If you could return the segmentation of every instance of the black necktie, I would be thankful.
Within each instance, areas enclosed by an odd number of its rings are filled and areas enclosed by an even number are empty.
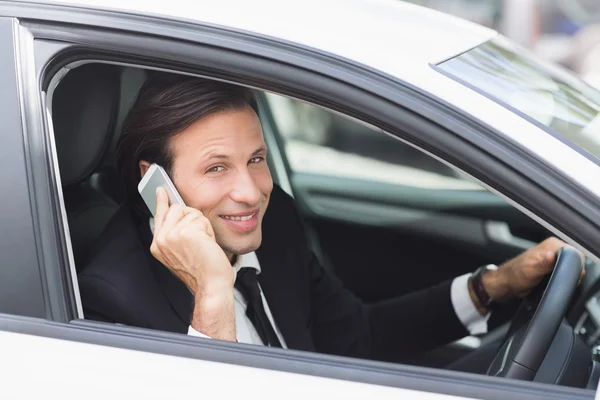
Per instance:
[[[282,347],[280,342],[268,318],[263,305],[257,278],[256,269],[248,267],[244,267],[238,271],[235,283],[235,287],[243,295],[247,302],[246,314],[256,329],[264,344],[273,347]]]

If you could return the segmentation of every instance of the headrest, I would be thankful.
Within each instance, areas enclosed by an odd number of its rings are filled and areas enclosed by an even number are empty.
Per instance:
[[[87,64],[69,71],[56,88],[52,101],[52,112],[56,145],[61,176],[63,186],[69,186],[80,182],[92,175],[96,167],[100,164],[113,137],[118,112],[120,88],[120,69],[116,66],[101,64]]]
[[[135,67],[123,67],[121,74],[121,83],[119,108],[115,126],[113,138],[103,162],[104,166],[110,168],[114,168],[116,161],[116,152],[117,144],[122,134],[122,130],[124,122],[132,107],[147,77],[147,72],[143,69]]]

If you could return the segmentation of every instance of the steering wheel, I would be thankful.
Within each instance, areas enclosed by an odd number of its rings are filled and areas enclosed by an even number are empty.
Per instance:
[[[556,335],[577,287],[583,264],[580,253],[571,247],[564,247],[559,250],[554,269],[545,287],[541,284],[525,298],[513,319],[506,339],[496,355],[488,370],[488,375],[533,381]]]

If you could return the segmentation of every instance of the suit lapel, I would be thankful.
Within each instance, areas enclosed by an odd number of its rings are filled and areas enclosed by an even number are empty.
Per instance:
[[[182,282],[151,254],[149,249],[152,241],[152,233],[151,233],[148,220],[144,221],[137,227],[143,240],[144,250],[149,261],[150,267],[161,290],[178,316],[187,327],[190,324],[193,310],[193,295],[184,283]]]
[[[293,349],[311,351],[315,351],[308,327],[304,323],[301,313],[295,289],[297,287],[294,282],[290,282],[290,276],[286,272],[285,259],[277,256],[277,252],[261,247],[256,252],[258,258],[261,266],[261,272],[258,278],[262,290],[272,314],[274,320],[286,342],[288,348]]]

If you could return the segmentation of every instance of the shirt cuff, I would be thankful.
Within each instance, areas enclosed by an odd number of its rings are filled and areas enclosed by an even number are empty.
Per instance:
[[[468,273],[454,279],[451,285],[451,301],[456,314],[463,325],[469,332],[472,335],[486,334],[488,330],[487,322],[491,314],[489,312],[485,315],[481,315],[475,306],[469,293],[468,284],[468,280],[472,274]]]
[[[210,337],[196,330],[190,325],[188,329],[188,331],[187,335],[191,336],[200,337],[204,338],[211,339]]]

